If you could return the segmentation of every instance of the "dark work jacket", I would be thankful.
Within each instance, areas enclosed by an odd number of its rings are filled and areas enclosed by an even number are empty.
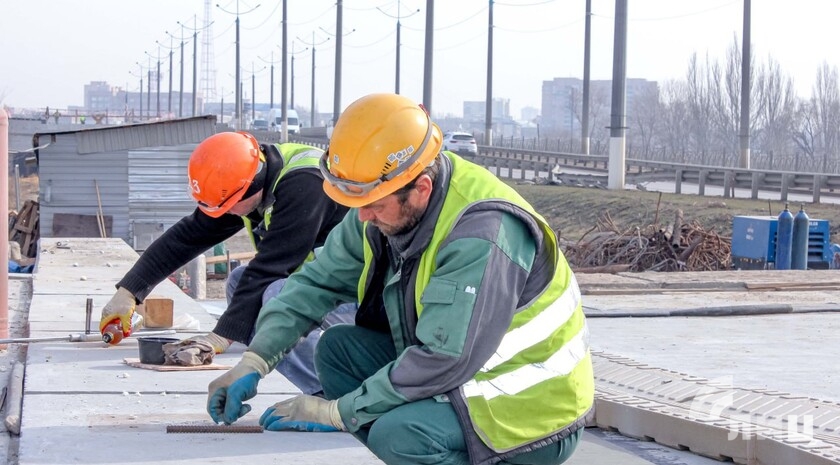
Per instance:
[[[313,249],[322,246],[328,233],[345,215],[348,209],[332,201],[323,191],[323,178],[317,169],[300,169],[287,173],[271,192],[264,188],[262,201],[257,209],[249,214],[257,247],[257,254],[248,264],[233,295],[231,303],[220,318],[213,332],[223,337],[244,343],[249,340],[262,304],[262,295],[267,286],[277,279],[285,278],[295,271]],[[212,219],[197,208],[192,214],[181,219],[150,245],[117,285],[131,291],[141,303],[156,285],[200,254],[229,238],[244,228],[243,219],[237,215],[227,214]],[[268,188],[273,185],[284,165],[278,145],[261,145],[266,158],[267,174],[264,179]],[[264,228],[264,211],[273,207],[269,229]]]

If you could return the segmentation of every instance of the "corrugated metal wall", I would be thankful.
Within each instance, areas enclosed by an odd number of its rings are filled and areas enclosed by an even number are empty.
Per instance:
[[[111,237],[119,237],[128,240],[129,235],[128,222],[128,162],[127,151],[77,155],[75,138],[58,135],[54,143],[42,151],[39,164],[40,233],[42,237],[52,237],[54,213],[65,213],[83,215],[96,215],[98,207],[95,185],[99,186],[103,214],[113,216],[113,227]]]
[[[128,182],[128,205],[131,239],[127,243],[138,249],[143,249],[164,230],[195,209],[195,203],[190,196],[188,191],[187,168],[189,157],[197,144],[187,144],[173,147],[165,147],[131,151],[128,154],[129,163]]]
[[[103,214],[113,218],[111,237],[121,238],[134,247],[142,249],[161,232],[195,209],[195,205],[188,193],[186,172],[189,156],[197,143],[215,132],[213,119],[204,117],[149,124],[68,132],[42,133],[37,136],[42,143],[54,137],[54,142],[39,151],[40,215],[40,233],[42,237],[53,237],[53,218],[56,213],[64,213],[95,216],[98,209],[96,185],[98,185]]]

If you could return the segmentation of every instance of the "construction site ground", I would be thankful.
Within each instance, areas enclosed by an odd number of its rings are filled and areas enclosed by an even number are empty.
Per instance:
[[[595,415],[571,464],[665,464],[705,465],[721,460],[747,464],[839,464],[840,422],[840,377],[837,372],[840,335],[840,278],[836,270],[589,274],[577,275],[589,324],[597,387]],[[127,365],[124,360],[138,357],[137,342],[131,338],[112,348],[101,343],[60,341],[10,345],[0,355],[0,372],[8,390],[3,412],[7,425],[20,426],[20,434],[3,434],[0,456],[19,464],[128,463],[374,464],[381,463],[348,433],[167,433],[167,426],[212,426],[205,409],[207,384],[222,371],[156,371]],[[94,299],[94,327],[99,311],[113,292],[114,284],[136,260],[138,254],[119,239],[42,238],[35,273],[10,277],[10,332],[12,336],[58,337],[85,332],[85,299]],[[167,280],[152,293],[174,299],[178,339],[210,330],[215,322],[204,307]],[[275,371],[260,384],[260,394],[250,402],[254,409],[238,423],[254,426],[265,408],[299,391]],[[230,352],[217,356],[214,363],[231,366],[237,362],[245,346],[235,344]],[[16,393],[23,396],[20,423],[14,423]],[[24,367],[22,388],[17,388],[16,361]]]

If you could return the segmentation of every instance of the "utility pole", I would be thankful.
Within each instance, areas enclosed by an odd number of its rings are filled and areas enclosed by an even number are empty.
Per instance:
[[[219,4],[215,5],[223,12],[236,15],[235,24],[235,70],[236,92],[236,97],[235,112],[234,116],[237,122],[237,129],[242,130],[242,87],[240,79],[240,21],[239,16],[249,13],[255,10],[260,6],[259,4],[247,11],[239,13],[239,0],[236,0],[236,11],[232,12],[224,9]]]
[[[287,38],[288,32],[287,9],[287,0],[282,0],[282,39],[281,46],[282,50],[281,91],[281,139],[284,143],[288,141],[288,120],[287,89],[286,85],[287,81]],[[300,120],[297,124],[300,125]]]
[[[157,61],[157,65],[156,88],[156,117],[160,118],[161,114],[160,113],[160,70],[161,62],[160,49],[158,49],[158,56],[153,56],[146,51],[145,53],[151,58],[153,58]]]
[[[210,28],[215,21],[212,21],[201,28],[197,28],[197,20],[194,14],[194,26],[191,28],[178,21],[178,24],[183,28],[193,31],[193,61],[192,84],[192,101],[191,116],[195,116],[197,112],[197,80],[198,72],[197,65],[198,61],[197,50],[197,36],[200,31]]]
[[[170,46],[168,47],[155,40],[159,47],[165,48],[169,50],[169,83],[168,92],[167,111],[169,117],[172,113],[172,97],[173,71],[173,59],[174,47],[171,42],[172,42],[173,36],[166,31],[165,32],[170,38]]]
[[[308,50],[308,47],[306,47],[302,50],[295,52],[294,49],[294,40],[292,43],[290,78],[290,108],[295,108],[295,73],[294,69],[295,59],[295,55],[298,53],[302,53]]]
[[[625,153],[626,123],[625,106],[626,72],[627,8],[628,0],[615,0],[614,49],[612,88],[611,117],[610,128],[610,142],[608,168],[608,188],[614,190],[623,190],[625,177]]]
[[[180,68],[179,91],[178,118],[183,116],[183,100],[184,78],[184,42],[185,38],[184,33],[184,25],[179,23],[178,23],[181,27],[181,33],[179,37],[176,37],[167,31],[165,32],[171,37],[180,40]]]
[[[750,51],[751,33],[750,29],[751,7],[751,0],[744,0],[743,24],[741,86],[740,142],[740,168],[750,169],[750,97],[751,91],[750,80],[750,72],[751,56]]]
[[[138,119],[142,121],[143,111],[143,67],[140,62],[135,62],[139,69],[139,75],[140,83],[139,90],[140,88],[139,95],[139,110]]]
[[[581,131],[581,153],[589,155],[589,110],[590,76],[591,29],[591,0],[586,0],[584,58],[582,108]]]
[[[336,9],[336,36],[337,38],[335,56],[335,76],[334,83],[333,122],[334,127],[341,112],[342,59],[343,39],[343,0],[337,0]]]
[[[397,0],[397,16],[392,16],[379,7],[376,7],[380,12],[391,18],[396,18],[396,53],[395,76],[395,93],[400,94],[400,71],[401,67],[400,63],[401,51],[401,13],[400,15],[401,0]],[[417,13],[421,10],[418,7],[415,11],[408,15],[402,18],[407,18]]]
[[[255,118],[255,107],[256,103],[255,90],[256,89],[255,82],[255,75],[257,72],[261,72],[267,68],[264,65],[261,69],[254,71],[254,64],[252,61],[252,94],[251,98],[252,102],[251,113],[251,121],[253,122]]]
[[[354,29],[345,34],[343,32],[343,13],[342,0],[337,0],[336,30],[334,34],[320,27],[322,31],[337,38],[335,57],[335,75],[334,88],[333,113],[332,122],[334,126],[341,112],[341,69],[342,59],[343,37],[356,31]]]
[[[270,64],[270,105],[269,109],[274,108],[274,66],[275,62],[273,58],[273,50],[271,54],[271,59],[270,61],[258,56],[259,59],[264,62]]]
[[[426,0],[426,7],[425,49],[424,54],[424,73],[423,96],[423,104],[427,112],[431,115],[432,109],[432,78],[433,56],[433,39],[434,17],[434,0]]]
[[[492,145],[492,88],[493,66],[493,0],[489,0],[488,29],[488,47],[486,83],[485,122],[485,136],[484,145]]]
[[[310,127],[314,127],[315,121],[315,72],[316,64],[315,66],[316,46],[324,43],[331,39],[328,37],[322,41],[315,43],[315,33],[313,30],[312,35],[312,42],[308,43],[299,37],[297,39],[312,48],[311,57],[312,62],[311,67],[311,102],[310,123]]]

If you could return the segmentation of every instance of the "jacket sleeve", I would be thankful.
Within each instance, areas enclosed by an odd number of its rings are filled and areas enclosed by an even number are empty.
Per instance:
[[[323,230],[329,227],[338,207],[323,191],[323,180],[317,175],[306,170],[298,170],[283,177],[278,184],[274,193],[275,200],[268,229],[259,242],[256,255],[247,265],[235,290],[230,304],[218,321],[214,331],[218,335],[243,343],[248,343],[261,309],[263,292],[275,280],[288,277],[299,267],[318,244]]]
[[[436,269],[420,297],[424,308],[418,319],[415,336],[419,342],[406,348],[390,365],[379,370],[358,388],[339,399],[339,409],[346,426],[354,431],[392,409],[404,403],[443,394],[471,380],[497,348],[509,325],[518,306],[535,257],[537,242],[522,221],[507,213],[496,211],[465,215],[452,231],[436,256]]]
[[[364,265],[362,242],[362,225],[355,210],[350,210],[343,219],[329,234],[323,248],[319,250],[315,260],[308,262],[297,272],[290,276],[279,294],[262,307],[257,322],[257,331],[248,348],[259,355],[273,368],[282,358],[283,354],[295,344],[299,338],[321,322],[325,315],[341,303],[357,301],[357,284]]]
[[[117,287],[123,287],[130,291],[140,303],[145,299],[155,286],[191,260],[211,247],[231,237],[243,227],[243,222],[239,217],[231,215],[223,215],[219,218],[211,218],[196,208],[192,214],[183,218],[168,229],[143,252],[138,260],[117,284]]]

